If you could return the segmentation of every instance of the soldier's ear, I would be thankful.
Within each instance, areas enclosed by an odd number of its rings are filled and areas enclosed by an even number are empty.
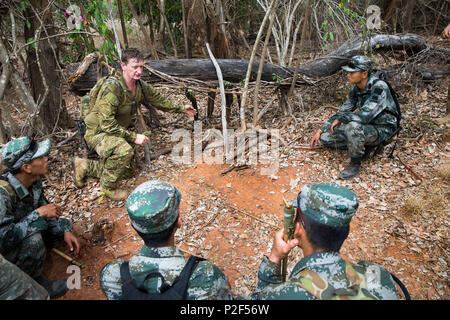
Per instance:
[[[32,172],[30,163],[24,163],[26,164],[22,164],[22,166],[20,168],[22,172],[29,174],[33,173]]]

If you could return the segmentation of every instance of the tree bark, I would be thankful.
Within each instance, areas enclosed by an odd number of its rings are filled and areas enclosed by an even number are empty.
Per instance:
[[[45,124],[47,130],[43,129],[45,131],[49,131],[57,125],[64,128],[67,128],[73,125],[72,121],[63,102],[61,92],[61,76],[58,71],[58,48],[55,39],[48,39],[36,43],[40,52],[39,59],[45,79],[43,81],[37,61],[36,51],[31,46],[27,52],[28,69],[34,101],[38,102],[44,97],[45,87],[42,85],[44,81],[52,87],[48,95],[47,100],[42,106],[39,116]],[[29,6],[25,13],[27,19],[31,24],[29,29],[25,23],[25,39],[34,38],[36,30],[38,30],[40,23],[38,18]],[[47,37],[55,34],[54,25],[50,9],[42,18]],[[48,0],[31,0],[30,3],[38,13],[42,13],[49,5]]]

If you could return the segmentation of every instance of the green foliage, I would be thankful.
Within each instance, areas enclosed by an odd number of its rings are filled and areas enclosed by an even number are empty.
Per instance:
[[[272,74],[272,78],[277,84],[281,84],[282,83],[284,79],[278,75],[274,73]]]

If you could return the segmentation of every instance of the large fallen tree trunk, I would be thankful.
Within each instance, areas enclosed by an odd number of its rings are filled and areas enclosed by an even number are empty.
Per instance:
[[[357,37],[346,42],[326,56],[308,62],[299,67],[299,83],[303,82],[305,77],[312,78],[319,78],[335,74],[354,55],[361,54],[365,51],[379,51],[404,50],[409,54],[416,53],[426,48],[426,43],[421,37],[413,34],[403,35],[372,35],[368,40]],[[175,59],[171,60],[147,60],[146,64],[149,68],[173,77],[182,78],[189,78],[204,81],[217,80],[216,72],[213,64],[210,59]],[[223,73],[224,80],[234,83],[240,82],[245,76],[249,62],[245,60],[219,59],[217,61]],[[89,67],[86,72],[70,83],[70,90],[80,95],[84,94],[94,86],[97,80],[96,75],[96,63],[94,62]],[[285,68],[270,64],[265,64],[262,73],[262,81],[274,81],[274,76],[284,79],[291,78],[294,72],[294,68]],[[143,80],[151,82],[160,82],[161,78],[144,70]],[[79,64],[70,64],[67,69],[69,76],[78,69]],[[252,69],[252,79],[256,79],[259,62],[254,62]],[[106,76],[109,72],[105,67],[102,73]],[[114,68],[120,65],[115,63]]]

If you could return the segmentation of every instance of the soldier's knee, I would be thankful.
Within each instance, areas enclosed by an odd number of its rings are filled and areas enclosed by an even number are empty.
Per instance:
[[[348,123],[347,123],[344,130],[348,132],[350,131],[361,130],[362,130],[362,125],[360,123],[353,121]]]

